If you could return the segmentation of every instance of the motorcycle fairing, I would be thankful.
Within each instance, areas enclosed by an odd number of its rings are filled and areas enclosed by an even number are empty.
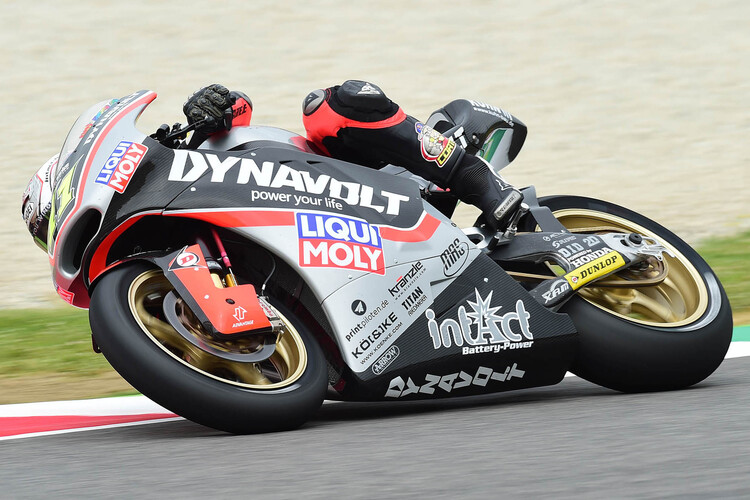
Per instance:
[[[466,395],[554,384],[561,380],[573,361],[577,342],[577,332],[569,316],[549,311],[530,296],[524,288],[482,253],[454,280],[439,292],[431,291],[434,297],[396,339],[375,350],[367,370],[360,370],[350,363],[353,373],[344,375],[346,382],[343,391],[344,397],[361,400],[399,398],[417,399]],[[342,349],[343,355],[370,333],[370,329],[352,338]],[[424,284],[418,280],[404,289],[408,295]],[[377,315],[376,321],[388,313],[387,309]],[[398,304],[400,319],[405,315],[402,307]],[[428,260],[422,263],[426,267],[436,264]]]
[[[131,108],[132,119],[121,120],[123,127],[111,138],[106,137],[95,160],[88,161],[88,182],[94,184],[92,163],[102,167],[121,140],[137,140],[149,150],[133,174],[124,196],[102,184],[97,209],[107,209],[102,226],[90,249],[102,244],[105,256],[86,255],[86,259],[104,266],[112,264],[106,254],[108,233],[117,234],[121,226],[147,213],[165,216],[194,218],[227,227],[281,257],[298,272],[321,303],[349,368],[368,393],[378,392],[389,383],[384,379],[400,366],[398,359],[377,375],[372,371],[378,360],[393,344],[402,351],[402,360],[415,357],[417,366],[440,368],[445,360],[455,357],[456,365],[472,369],[488,355],[463,356],[447,348],[438,352],[430,346],[430,321],[446,322],[444,315],[456,313],[443,305],[433,305],[432,301],[466,302],[473,291],[485,297],[494,290],[489,281],[504,289],[507,285],[516,301],[506,297],[499,303],[509,312],[521,296],[526,311],[531,314],[530,327],[535,336],[534,351],[544,339],[543,315],[537,304],[531,304],[525,291],[479,251],[446,217],[421,199],[417,183],[355,165],[283,147],[263,146],[242,151],[220,152],[172,150],[135,133],[134,121],[141,109]],[[386,341],[378,340],[367,324],[354,331],[353,302],[356,298],[373,307],[379,304],[377,331]],[[348,254],[344,247],[363,247],[359,263],[370,267],[360,270],[339,264]],[[485,263],[479,276],[466,277],[466,270],[478,259]],[[445,258],[458,247],[467,248],[464,259]],[[304,241],[312,240],[309,257],[320,260],[304,262]],[[531,373],[522,377],[509,377],[516,384],[537,377]],[[365,337],[376,341],[371,347],[362,348]],[[362,260],[369,246],[371,260]],[[522,352],[513,362],[524,361]],[[438,316],[427,317],[428,309]],[[356,392],[357,382],[348,385]],[[402,341],[401,336],[419,340]],[[450,286],[460,280],[456,288]]]
[[[59,294],[68,302],[77,307],[88,307],[89,298],[81,272],[81,244],[81,236],[94,224],[98,232],[102,213],[115,195],[119,194],[111,185],[95,182],[107,162],[123,140],[142,143],[145,136],[134,128],[135,121],[149,103],[156,99],[156,93],[147,90],[143,90],[113,101],[94,117],[81,117],[77,123],[91,119],[90,127],[84,130],[80,138],[69,135],[62,152],[53,187],[53,197],[48,238],[48,250],[53,276],[53,281]],[[138,169],[143,170],[142,165],[138,165]]]

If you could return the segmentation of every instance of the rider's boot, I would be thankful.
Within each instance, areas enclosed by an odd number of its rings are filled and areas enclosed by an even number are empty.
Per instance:
[[[476,206],[482,211],[486,224],[492,229],[498,231],[505,230],[510,220],[520,207],[523,197],[519,190],[509,184],[492,169],[483,159],[466,153],[461,160],[460,164],[455,167],[450,181],[451,191],[462,201]]]

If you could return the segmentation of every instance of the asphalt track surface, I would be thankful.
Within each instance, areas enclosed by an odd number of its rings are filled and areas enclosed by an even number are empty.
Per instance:
[[[184,420],[0,442],[0,498],[309,498],[545,498],[645,498],[656,497],[705,498],[750,497],[750,448],[747,441],[750,424],[750,357],[727,359],[709,379],[690,389],[665,393],[619,394],[572,377],[555,386],[496,395],[440,401],[368,404],[326,403],[315,419],[297,431],[251,436],[229,436]]]

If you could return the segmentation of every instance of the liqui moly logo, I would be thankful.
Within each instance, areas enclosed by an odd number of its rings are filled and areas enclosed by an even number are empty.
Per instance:
[[[138,166],[148,150],[147,147],[139,143],[125,141],[121,141],[111,154],[95,180],[97,183],[104,184],[109,186],[119,193],[123,193]]]
[[[299,242],[299,264],[304,267],[324,267],[348,269],[370,272],[385,275],[385,262],[379,230],[365,221],[341,216],[297,212],[296,219]]]

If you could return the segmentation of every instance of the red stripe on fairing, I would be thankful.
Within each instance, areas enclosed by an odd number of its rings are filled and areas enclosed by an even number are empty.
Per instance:
[[[436,218],[424,212],[422,219],[415,228],[400,229],[388,226],[381,227],[380,232],[382,239],[397,242],[421,242],[430,239],[440,225],[440,221]]]
[[[168,213],[164,212],[164,216],[183,217],[197,219],[205,221],[220,227],[232,228],[238,227],[289,226],[295,226],[294,212],[288,211],[263,211],[257,210],[237,211],[232,210],[228,211],[184,211]],[[431,238],[439,226],[441,221],[423,211],[423,216],[415,227],[403,229],[389,226],[380,226],[380,234],[382,239],[397,242],[422,242]]]
[[[204,221],[219,227],[229,228],[244,227],[295,226],[295,213],[290,211],[246,210],[212,211],[148,212],[131,217],[116,228],[104,239],[93,255],[89,269],[89,283],[93,281],[111,266],[106,266],[106,258],[114,242],[128,229],[145,216],[160,214],[164,216],[190,218]],[[380,226],[381,239],[397,242],[415,243],[425,241],[431,238],[439,226],[441,221],[423,211],[423,216],[415,227],[403,229],[386,226]]]
[[[202,220],[220,227],[232,228],[237,227],[280,226],[295,226],[294,213],[287,211],[267,211],[249,210],[239,211],[229,210],[227,211],[218,211],[166,212],[162,215],[176,217],[182,217]]]
[[[161,213],[158,211],[139,214],[128,219],[113,230],[108,235],[97,248],[91,260],[89,267],[89,274],[88,279],[89,283],[93,282],[96,278],[109,268],[106,263],[107,256],[112,246],[115,242],[127,229],[131,227],[139,220],[148,215],[155,215]]]
[[[0,437],[13,436],[26,434],[92,427],[152,420],[175,418],[176,414],[168,413],[148,413],[146,414],[94,416],[40,416],[6,417],[0,418]]]

